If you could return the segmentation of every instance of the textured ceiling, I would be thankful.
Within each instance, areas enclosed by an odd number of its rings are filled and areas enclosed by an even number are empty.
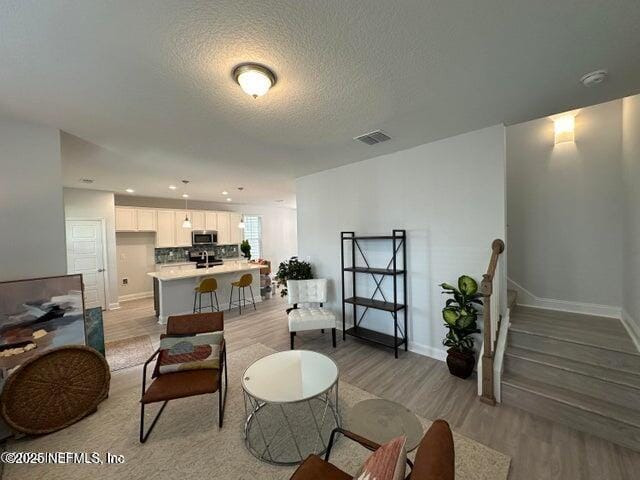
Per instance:
[[[110,150],[114,155],[93,155],[71,135],[65,167],[65,184],[79,187],[79,177],[95,177],[94,187],[121,191],[128,186],[145,195],[170,196],[167,185],[189,177],[193,198],[220,200],[219,191],[242,185],[246,188],[233,199],[240,202],[292,200],[295,177],[502,122],[514,123],[639,92],[640,88],[640,4],[638,0],[598,1],[594,0],[374,1],[317,0],[203,1],[1,1],[0,6],[0,109],[58,128]],[[243,93],[231,79],[231,68],[244,61],[256,61],[271,66],[280,80],[265,97],[255,100]],[[392,141],[373,147],[353,142],[352,137],[379,127],[393,136]],[[582,73],[605,67],[611,72],[609,82],[589,90],[578,83]]]

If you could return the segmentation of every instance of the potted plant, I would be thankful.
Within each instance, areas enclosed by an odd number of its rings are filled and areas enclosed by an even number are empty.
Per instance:
[[[246,239],[242,241],[240,245],[240,249],[243,254],[243,256],[249,260],[251,259],[251,246],[248,241]]]
[[[477,327],[477,305],[482,305],[481,295],[478,291],[478,284],[473,278],[463,275],[458,278],[458,288],[446,283],[439,284],[443,288],[443,293],[454,297],[448,299],[442,313],[448,332],[442,343],[449,348],[448,350],[447,363],[450,373],[461,378],[468,378],[473,371],[475,360],[473,348],[474,342],[473,334],[481,332]]]
[[[281,296],[283,297],[287,295],[287,291],[286,284],[287,280],[304,280],[313,278],[311,265],[309,262],[297,260],[297,257],[292,257],[289,261],[285,261],[280,263],[276,274],[276,278],[279,285],[283,287],[281,291]]]

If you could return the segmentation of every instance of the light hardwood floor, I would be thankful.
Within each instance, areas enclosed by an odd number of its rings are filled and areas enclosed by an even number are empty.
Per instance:
[[[509,479],[516,480],[558,479],[569,480],[579,479],[628,480],[640,478],[640,454],[596,437],[576,431],[513,407],[504,405],[493,407],[481,403],[476,397],[476,379],[461,380],[451,376],[443,362],[409,352],[403,352],[398,360],[394,360],[392,351],[365,344],[348,337],[344,343],[339,336],[338,347],[333,350],[329,333],[310,332],[298,334],[295,347],[318,351],[330,355],[340,367],[341,379],[379,396],[399,402],[423,417],[430,419],[445,418],[454,430],[513,457]],[[240,316],[235,312],[225,314],[225,335],[229,350],[238,349],[258,342],[277,350],[289,349],[289,338],[284,303],[279,299],[271,299],[257,305],[257,313],[249,308]],[[163,329],[154,318],[152,300],[145,299],[123,303],[120,310],[105,312],[105,336],[107,342],[147,334],[156,342]]]

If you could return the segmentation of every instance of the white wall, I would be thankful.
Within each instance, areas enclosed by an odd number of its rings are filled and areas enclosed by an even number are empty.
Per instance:
[[[0,281],[66,274],[66,251],[62,191],[62,171],[60,151],[60,135],[58,130],[25,122],[5,115],[0,115],[0,254],[2,259],[0,263]]]
[[[278,263],[298,254],[297,237],[296,209],[285,207],[257,205],[245,205],[241,204],[231,205],[216,202],[196,201],[189,201],[188,208],[196,210],[200,209],[205,210],[230,211],[246,214],[260,215],[262,219],[262,246],[263,250],[262,257],[271,260],[273,268],[277,268]],[[184,200],[162,198],[142,197],[123,195],[116,195],[116,205],[125,206],[134,206],[158,208],[169,208],[184,209]]]
[[[640,189],[640,95],[623,99],[623,173],[625,192],[625,239],[623,249],[623,312],[625,323],[629,326],[638,347],[640,350]]]
[[[151,232],[117,232],[116,239],[118,270],[119,300],[123,301],[128,299],[141,298],[153,292],[153,279],[146,274],[155,270],[155,234]],[[122,279],[127,278],[127,285],[123,285]]]
[[[64,188],[64,210],[66,219],[105,219],[106,237],[104,241],[107,252],[108,295],[107,302],[109,309],[118,308],[118,274],[116,250],[115,221],[114,194],[110,192],[84,189]]]
[[[298,220],[298,239],[300,258],[309,257],[317,276],[330,279],[330,306],[340,315],[340,231],[354,231],[359,234],[390,234],[393,228],[406,229],[408,234],[408,288],[410,349],[438,358],[444,358],[443,339],[446,333],[441,315],[444,302],[438,283],[455,282],[460,274],[469,274],[479,281],[488,266],[491,242],[496,238],[505,238],[505,143],[503,126],[496,126],[300,178],[296,181]],[[390,315],[385,312],[374,312],[369,325],[391,333]],[[381,244],[370,244],[377,266],[385,266],[391,249],[382,250]],[[385,294],[389,293],[390,280],[385,280]]]
[[[621,305],[622,256],[623,198],[621,163],[622,102],[618,100],[583,109],[576,115],[575,142],[562,143],[554,146],[553,122],[548,117],[507,127],[507,202],[509,263],[508,272],[510,278],[537,297],[581,304],[591,304],[594,311],[615,312]],[[602,308],[598,306],[610,306],[614,309]]]

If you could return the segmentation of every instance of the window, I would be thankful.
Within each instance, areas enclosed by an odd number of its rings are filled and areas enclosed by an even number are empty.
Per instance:
[[[251,247],[251,257],[255,259],[261,258],[262,253],[261,240],[262,233],[261,228],[261,217],[253,215],[245,215],[243,219],[245,227],[244,230],[244,239],[248,241]]]

